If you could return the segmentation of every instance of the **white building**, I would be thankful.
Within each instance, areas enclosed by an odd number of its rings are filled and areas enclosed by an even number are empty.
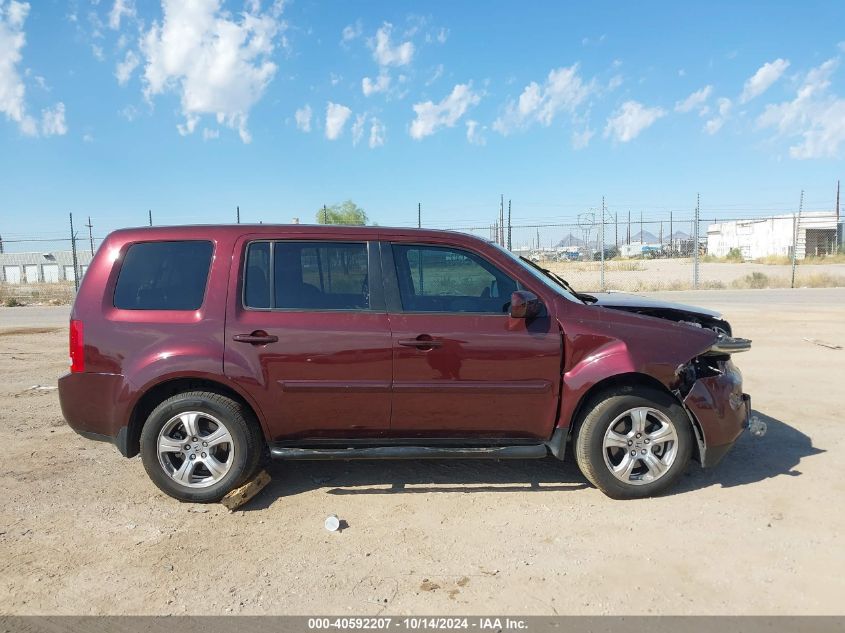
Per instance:
[[[0,282],[15,284],[74,282],[74,274],[73,257],[71,251],[0,253]],[[80,280],[85,273],[92,258],[90,251],[77,251],[78,276]]]
[[[793,214],[746,220],[736,220],[708,225],[707,235],[707,253],[719,257],[724,257],[733,249],[739,249],[744,259],[755,259],[771,255],[792,256],[793,240],[796,246],[796,259],[802,259],[806,256],[816,256],[836,252],[837,232],[836,215],[829,212],[808,212],[802,214],[799,222]]]

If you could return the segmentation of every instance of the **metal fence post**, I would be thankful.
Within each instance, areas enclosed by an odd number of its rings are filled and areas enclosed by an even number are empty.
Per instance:
[[[797,261],[797,256],[798,236],[800,229],[800,221],[803,203],[804,192],[802,188],[797,217],[793,214],[793,238],[792,251],[791,274],[791,288],[795,288],[795,277]]]
[[[600,270],[600,288],[602,292],[605,291],[605,213],[606,209],[605,202],[605,195],[602,198],[602,205],[600,229],[599,231],[600,235],[600,259],[601,263]]]
[[[76,240],[73,225],[73,220],[72,213],[69,212],[71,241],[72,249],[72,259],[74,274],[74,281],[75,291],[78,291],[79,287],[78,274],[78,265],[76,245]]]
[[[700,207],[700,194],[697,194],[697,201],[695,213],[693,232],[693,284],[694,289],[699,289],[699,229]]]

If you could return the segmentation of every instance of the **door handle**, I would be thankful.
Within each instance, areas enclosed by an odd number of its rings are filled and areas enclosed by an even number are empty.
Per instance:
[[[237,334],[232,337],[234,341],[238,342],[247,343],[254,345],[263,345],[276,342],[278,341],[278,336],[274,335],[270,335],[263,331],[256,331],[250,334]]]
[[[397,341],[400,346],[407,347],[412,347],[420,349],[431,349],[440,347],[443,345],[442,341],[434,340],[428,335],[421,335],[416,338],[410,339],[400,339]]]

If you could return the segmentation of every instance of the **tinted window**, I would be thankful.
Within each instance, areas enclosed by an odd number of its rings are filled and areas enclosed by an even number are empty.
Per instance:
[[[364,243],[279,241],[272,244],[264,242],[253,243],[248,250],[244,296],[246,307],[261,308],[271,307],[276,308],[313,310],[328,309],[366,309],[370,308],[368,274],[367,247]]]
[[[207,241],[138,242],[130,247],[123,260],[114,295],[114,306],[121,309],[140,310],[196,310],[202,305],[212,253],[212,243]]]
[[[394,245],[393,249],[399,282],[402,307],[406,311],[504,313],[507,309],[511,293],[517,289],[516,283],[490,263],[474,254],[467,251],[445,247],[406,245]]]

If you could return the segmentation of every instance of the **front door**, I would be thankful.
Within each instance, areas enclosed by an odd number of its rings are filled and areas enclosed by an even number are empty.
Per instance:
[[[376,246],[360,241],[269,240],[265,237],[249,243],[241,242],[235,252],[244,254],[234,274],[238,274],[237,299],[230,297],[226,324],[225,373],[255,399],[264,414],[273,441],[314,437],[376,437],[387,432],[390,417],[391,343],[388,319],[384,306]]]
[[[399,437],[534,438],[549,439],[553,430],[558,408],[562,339],[556,320],[545,316],[530,321],[510,318],[507,312],[511,293],[520,285],[487,259],[473,252],[449,246],[393,243],[391,250],[397,277],[385,276],[398,287],[399,305],[390,307],[394,368],[391,435]]]

